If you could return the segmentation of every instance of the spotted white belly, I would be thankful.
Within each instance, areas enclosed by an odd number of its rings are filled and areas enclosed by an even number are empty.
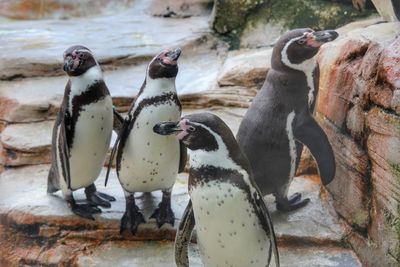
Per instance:
[[[254,211],[253,207],[247,199],[246,193],[243,190],[228,183],[210,182],[202,186],[197,186],[191,190],[190,195],[192,201],[196,224],[196,229],[201,256],[204,265],[208,267],[225,266],[233,266],[237,267],[250,266],[260,266],[264,267],[268,264],[269,239],[262,227],[258,218]]]
[[[71,189],[77,189],[85,187],[91,184],[96,180],[100,173],[104,163],[107,151],[109,147],[113,128],[113,121],[112,100],[110,96],[108,96],[103,99],[95,103],[84,106],[81,111],[75,127],[75,132],[71,149],[69,163],[70,161]]]
[[[167,103],[154,106],[154,105],[145,107],[140,113],[135,122],[129,136],[123,149],[119,174],[119,179],[123,188],[129,192],[149,192],[171,188],[175,182],[178,171],[180,156],[179,141],[173,136],[165,136],[159,135],[153,132],[154,125],[163,121],[178,121],[180,117],[180,109],[174,104]]]

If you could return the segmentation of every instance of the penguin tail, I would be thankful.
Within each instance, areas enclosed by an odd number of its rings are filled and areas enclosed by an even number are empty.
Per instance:
[[[55,171],[55,167],[54,164],[52,164],[48,174],[48,180],[47,189],[47,193],[52,193],[56,192],[61,189],[60,188],[58,180],[58,173],[56,169]]]

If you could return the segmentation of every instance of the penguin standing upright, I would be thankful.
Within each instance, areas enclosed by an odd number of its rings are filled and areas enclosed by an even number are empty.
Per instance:
[[[53,129],[52,140],[52,163],[48,177],[48,193],[52,193],[61,189],[65,199],[73,212],[78,215],[90,219],[94,219],[93,214],[102,211],[96,206],[111,207],[110,200],[114,202],[115,198],[103,193],[97,192],[94,182],[101,172],[110,143],[113,126],[113,111],[112,100],[106,85],[99,65],[88,48],[79,45],[68,48],[64,53],[64,71],[69,75],[69,80],[66,86],[62,103]],[[85,187],[88,204],[77,204],[73,197],[72,191]]]
[[[110,164],[116,154],[116,166],[118,177],[125,194],[126,202],[126,210],[121,220],[120,231],[128,230],[132,235],[136,233],[138,225],[145,222],[144,218],[135,203],[134,192],[150,192],[162,189],[163,194],[161,203],[150,218],[155,218],[159,227],[166,223],[173,225],[175,218],[171,206],[171,190],[175,182],[178,172],[183,170],[186,160],[186,151],[174,137],[156,135],[151,128],[160,121],[175,121],[181,117],[181,105],[176,92],[175,81],[178,71],[177,61],[181,53],[179,48],[173,51],[165,50],[151,60],[147,68],[146,77],[134,103],[131,107],[120,131],[111,156]]]
[[[188,246],[194,226],[196,225],[197,240],[200,250],[201,258],[205,266],[257,266],[268,267],[273,256],[274,258],[275,266],[279,266],[279,258],[274,231],[270,217],[260,192],[253,180],[249,163],[247,159],[241,151],[229,127],[218,117],[210,113],[199,113],[186,116],[177,122],[166,122],[155,125],[154,129],[156,133],[164,135],[177,134],[177,138],[182,141],[189,150],[189,191],[190,199],[177,232],[175,244],[175,255],[177,267],[189,266],[188,253]]]
[[[298,192],[288,200],[287,194],[289,186],[294,176],[302,152],[303,144],[307,146],[316,160],[323,184],[329,184],[335,175],[335,161],[331,146],[325,134],[312,116],[319,83],[319,68],[315,57],[321,45],[334,39],[339,35],[334,31],[330,30],[317,32],[310,29],[297,29],[288,32],[279,39],[273,50],[271,62],[271,68],[267,75],[265,83],[254,99],[242,121],[237,134],[237,140],[242,149],[249,159],[255,180],[263,194],[275,194],[277,210],[288,211],[302,207],[308,203],[309,199],[301,200],[301,196]]]

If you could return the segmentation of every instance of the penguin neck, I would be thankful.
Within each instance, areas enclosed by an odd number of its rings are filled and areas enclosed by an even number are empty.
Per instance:
[[[76,76],[70,76],[71,88],[69,100],[69,111],[71,115],[72,113],[72,108],[73,98],[81,95],[87,91],[95,84],[99,82],[103,81],[103,75],[100,67],[97,63],[96,65],[90,68],[84,73],[82,75]]]
[[[71,86],[71,97],[78,95],[80,95],[86,91],[94,84],[98,82],[103,80],[103,75],[100,66],[97,64],[90,68],[85,72],[81,75],[77,76],[70,76]]]
[[[308,89],[308,96],[307,94],[309,108],[313,105],[314,101],[314,90],[315,92],[313,74],[318,65],[317,66],[317,61],[315,56],[303,61],[299,64],[295,64],[291,62],[287,55],[287,49],[291,42],[288,42],[282,50],[281,55],[281,59],[283,64],[288,67],[295,70],[302,72],[305,76]]]
[[[150,97],[160,95],[164,93],[175,92],[176,92],[175,82],[175,78],[161,78],[153,79],[147,76],[146,81],[146,85],[144,90],[142,94],[147,96],[145,97]]]

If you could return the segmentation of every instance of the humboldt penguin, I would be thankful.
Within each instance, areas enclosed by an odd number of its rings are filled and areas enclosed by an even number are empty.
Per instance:
[[[83,46],[78,45],[68,48],[64,53],[64,70],[69,77],[65,90],[63,100],[54,125],[52,137],[52,162],[48,177],[48,185],[47,192],[52,193],[61,189],[64,197],[73,213],[88,219],[94,219],[93,215],[102,211],[96,206],[111,207],[110,201],[115,201],[114,197],[97,191],[94,182],[101,172],[110,143],[113,126],[113,108],[111,96],[103,79],[102,70],[89,49]],[[72,192],[84,187],[88,204],[76,204]]]
[[[325,185],[331,182],[335,174],[335,162],[333,152],[327,137],[324,132],[313,118],[313,114],[319,82],[319,67],[315,57],[321,45],[337,38],[338,34],[334,30],[314,31],[310,29],[295,29],[284,34],[278,41],[273,50],[271,62],[271,68],[261,89],[257,94],[242,121],[237,134],[237,140],[242,149],[249,159],[252,169],[255,181],[264,195],[272,193],[275,197],[277,209],[283,211],[290,211],[302,207],[308,203],[309,199],[301,199],[301,194],[297,193],[288,199],[288,188],[295,174],[304,144],[308,147],[317,163],[322,182]]]
[[[185,116],[179,122],[166,122],[155,125],[154,130],[157,134],[167,135],[176,134],[177,139],[181,140],[188,149],[189,153],[189,180],[188,184],[190,199],[177,232],[175,244],[175,256],[177,267],[189,266],[188,247],[194,226],[196,225],[197,241],[200,250],[201,258],[205,266],[257,266],[268,267],[273,257],[275,266],[279,266],[279,258],[274,231],[271,219],[261,193],[254,182],[248,160],[241,151],[229,127],[218,117],[210,113],[199,113]]]
[[[162,189],[162,199],[154,213],[149,217],[155,219],[159,227],[167,223],[173,225],[175,220],[174,214],[171,208],[171,191],[178,173],[183,170],[186,160],[186,150],[173,136],[161,136],[154,133],[152,129],[155,124],[161,121],[175,121],[181,117],[181,105],[176,92],[175,81],[178,71],[178,59],[181,53],[181,48],[173,50],[165,50],[153,58],[147,67],[145,79],[136,99],[132,104],[114,145],[109,166],[110,168],[112,160],[116,154],[116,168],[118,177],[126,198],[126,209],[120,223],[120,232],[128,231],[135,235],[139,224],[146,222],[135,201],[134,192],[151,192]]]

